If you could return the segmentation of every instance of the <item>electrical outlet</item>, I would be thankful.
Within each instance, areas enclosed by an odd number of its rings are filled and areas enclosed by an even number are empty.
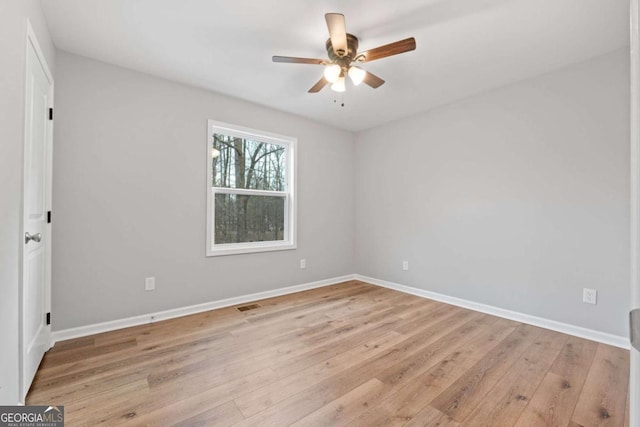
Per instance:
[[[583,291],[583,301],[584,303],[593,304],[597,304],[597,290],[593,289],[584,288]]]
[[[405,260],[405,261],[402,262],[402,269],[406,271],[409,270],[409,262]]]
[[[305,269],[306,267],[306,259],[300,259],[300,269]]]
[[[149,277],[145,278],[145,291],[151,291],[155,290],[155,277]]]

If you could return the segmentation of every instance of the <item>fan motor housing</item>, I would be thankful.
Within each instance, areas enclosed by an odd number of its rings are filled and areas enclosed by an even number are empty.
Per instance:
[[[326,47],[328,56],[332,63],[338,64],[342,67],[348,67],[355,58],[357,54],[358,44],[358,38],[351,34],[347,33],[347,52],[342,56],[337,55],[334,51],[331,41],[329,38],[326,43]]]

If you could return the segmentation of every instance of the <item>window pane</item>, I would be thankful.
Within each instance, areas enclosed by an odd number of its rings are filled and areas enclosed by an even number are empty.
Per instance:
[[[214,133],[213,138],[213,150],[212,154],[213,170],[213,179],[212,186],[221,187],[279,191],[285,191],[286,183],[286,163],[285,156],[286,146],[261,142]]]
[[[285,197],[225,194],[215,194],[215,244],[240,243],[266,241],[284,241],[284,217]]]

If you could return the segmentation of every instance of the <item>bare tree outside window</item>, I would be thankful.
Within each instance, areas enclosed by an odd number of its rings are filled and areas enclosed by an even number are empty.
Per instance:
[[[273,241],[281,241],[285,239],[286,183],[287,175],[286,150],[285,146],[217,133],[213,133],[212,147],[218,156],[212,158],[211,186],[222,191],[216,192],[214,202],[215,244]],[[264,191],[266,195],[255,191],[250,194],[235,194],[224,192],[226,188]],[[273,192],[283,192],[274,196]]]
[[[296,161],[297,139],[289,136],[285,136],[225,123],[209,120],[207,139],[207,217],[206,256],[232,255],[256,252],[296,249]]]

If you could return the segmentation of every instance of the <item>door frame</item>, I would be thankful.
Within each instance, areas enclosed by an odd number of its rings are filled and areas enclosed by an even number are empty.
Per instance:
[[[26,143],[28,119],[24,113],[28,96],[28,74],[27,60],[29,49],[33,50],[47,78],[51,84],[48,95],[50,104],[48,108],[53,108],[54,79],[42,50],[29,20],[26,19],[26,36],[24,66],[24,74],[25,78],[24,85],[23,122],[22,189],[20,212],[19,257],[19,316],[18,320],[19,330],[19,402],[24,405],[26,396],[29,390],[25,385],[24,372],[24,357],[26,344],[24,340],[24,238],[25,233],[24,210],[26,187],[26,169],[25,164],[27,160]],[[53,142],[53,120],[48,120],[46,127],[46,186],[45,211],[51,211],[52,199],[52,164]],[[51,238],[51,223],[46,223],[45,228],[45,282],[44,303],[45,313],[51,312],[51,255],[52,251]],[[45,330],[49,349],[52,345],[51,325],[46,325]]]
[[[630,310],[640,307],[640,31],[639,0],[630,0],[630,64],[631,68],[630,95],[630,109],[631,113],[630,122],[630,169],[631,187],[630,202],[631,207],[630,218],[631,222],[630,227]],[[630,426],[635,427],[640,427],[640,352],[630,348],[630,367],[629,394]]]

